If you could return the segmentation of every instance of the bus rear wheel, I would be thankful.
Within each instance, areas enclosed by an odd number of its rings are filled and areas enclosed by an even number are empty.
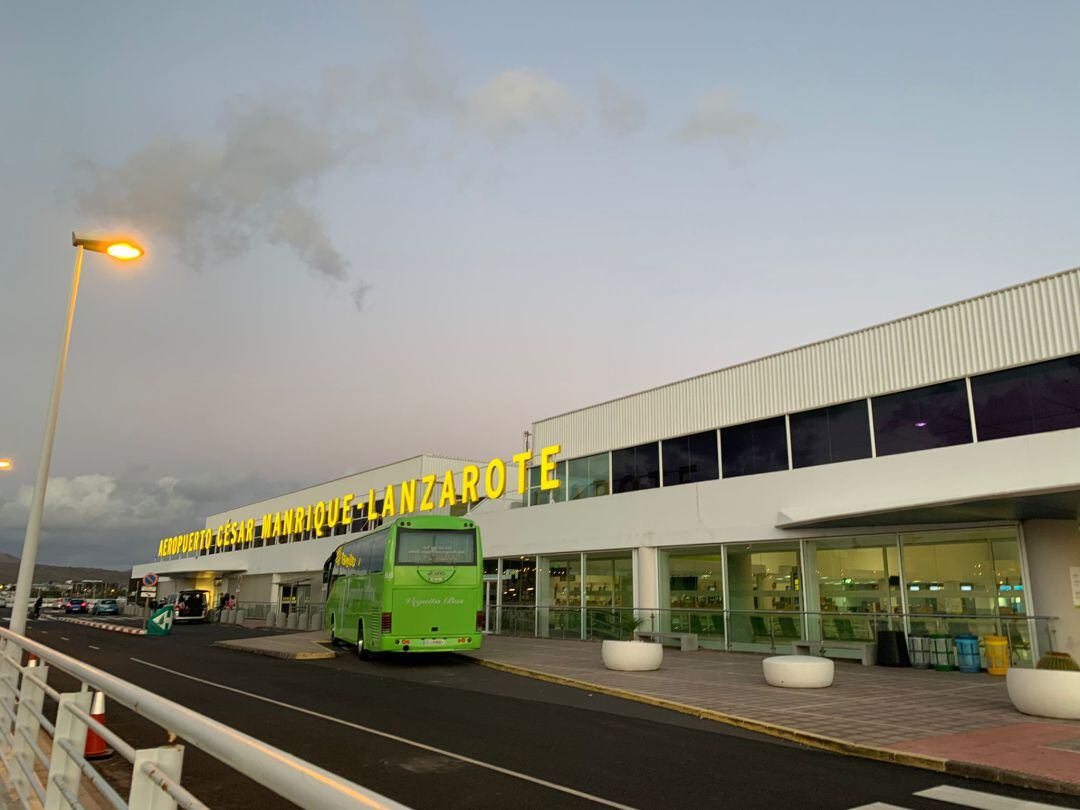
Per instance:
[[[370,660],[371,654],[367,647],[365,646],[363,621],[358,624],[357,643],[356,647],[358,657],[362,660]]]
[[[338,640],[335,631],[336,623],[334,614],[331,614],[330,617],[329,628],[329,632],[330,642],[331,646],[338,646]]]

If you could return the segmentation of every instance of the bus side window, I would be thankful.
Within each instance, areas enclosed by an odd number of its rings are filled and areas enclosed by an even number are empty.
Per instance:
[[[384,533],[381,537],[372,538],[372,557],[369,569],[370,573],[378,573],[383,571],[386,548],[386,543],[388,535]]]
[[[335,572],[335,565],[334,565],[337,554],[336,550],[324,563],[322,571],[322,581],[325,586],[329,584]]]

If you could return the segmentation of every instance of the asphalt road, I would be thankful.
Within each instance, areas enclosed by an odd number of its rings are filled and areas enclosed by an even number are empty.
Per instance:
[[[842,810],[880,802],[914,810],[942,810],[953,806],[912,794],[938,785],[952,785],[1064,807],[1080,807],[1080,799],[1019,790],[822,752],[661,709],[486,669],[451,655],[434,654],[361,662],[349,652],[327,661],[290,662],[210,647],[212,641],[264,632],[211,625],[177,626],[169,638],[130,636],[55,622],[31,622],[30,634],[42,642],[296,754],[414,808],[592,808],[615,805],[637,808],[814,808]],[[293,806],[189,746],[185,754],[183,783],[211,807],[271,810]],[[107,706],[107,723],[139,748],[165,743],[165,733],[118,705]],[[127,763],[114,756],[103,770],[123,788],[127,780]],[[500,772],[407,743],[433,747],[513,772]],[[883,699],[882,712],[896,709]],[[391,740],[372,731],[403,737]]]

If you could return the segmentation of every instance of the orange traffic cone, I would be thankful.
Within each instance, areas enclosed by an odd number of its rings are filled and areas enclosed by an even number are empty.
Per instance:
[[[108,748],[104,740],[89,727],[87,733],[84,755],[87,760],[103,759],[109,757],[114,753],[112,749]],[[105,721],[105,696],[103,692],[97,690],[94,694],[90,713],[91,717],[104,725]]]

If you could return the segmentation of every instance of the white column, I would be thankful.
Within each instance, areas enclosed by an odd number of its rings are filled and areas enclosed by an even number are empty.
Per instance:
[[[634,589],[634,601],[637,617],[645,620],[642,627],[650,629],[658,629],[660,617],[657,612],[660,607],[659,578],[659,554],[656,547],[638,547],[635,552]],[[657,617],[655,623],[652,618],[654,615]]]

